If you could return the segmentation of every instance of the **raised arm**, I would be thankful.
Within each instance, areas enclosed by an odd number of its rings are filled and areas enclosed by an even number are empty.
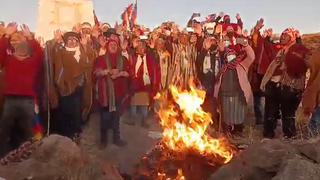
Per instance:
[[[5,66],[7,57],[8,56],[7,51],[10,45],[9,40],[10,36],[15,33],[17,32],[17,24],[15,23],[9,23],[5,30],[5,34],[0,40],[0,67],[1,67]]]
[[[243,22],[239,13],[236,15],[237,21],[238,26],[239,25],[242,30],[243,28]]]
[[[6,63],[5,62],[7,58],[7,50],[9,47],[9,38],[5,37],[2,37],[0,40],[0,68],[5,66]]]

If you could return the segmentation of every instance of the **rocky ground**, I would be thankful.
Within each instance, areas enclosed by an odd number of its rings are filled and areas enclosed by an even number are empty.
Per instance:
[[[85,128],[83,133],[81,137],[81,145],[82,149],[88,153],[90,157],[96,160],[101,162],[105,161],[115,165],[119,169],[121,173],[126,173],[130,174],[134,172],[134,168],[144,154],[154,146],[157,141],[156,137],[152,136],[152,134],[157,134],[161,133],[160,128],[153,118],[149,117],[149,122],[151,126],[149,129],[147,129],[140,127],[140,122],[137,121],[135,126],[124,124],[125,118],[129,115],[125,115],[122,119],[121,127],[122,137],[128,144],[126,147],[118,147],[112,144],[112,132],[109,133],[109,143],[106,149],[99,149],[99,118],[98,114],[92,114],[91,120]]]
[[[40,180],[89,180],[94,179],[121,180],[120,174],[132,174],[135,170],[136,165],[140,162],[142,156],[147,152],[152,149],[158,140],[161,129],[156,121],[150,117],[151,128],[147,129],[140,127],[138,122],[135,126],[129,126],[122,122],[121,124],[122,138],[129,143],[126,147],[118,147],[110,143],[105,150],[99,148],[99,118],[98,114],[93,114],[91,119],[85,127],[81,139],[80,147],[73,143],[70,139],[54,135],[44,139],[42,143],[36,145],[36,149],[28,160],[17,163],[10,163],[6,166],[0,166],[0,176],[9,180],[31,179]],[[261,126],[246,128],[245,137],[232,140],[232,143],[246,145],[245,150],[239,152],[231,162],[220,168],[217,172],[212,175],[211,179],[228,180],[272,180],[320,180],[320,139],[287,141],[281,140],[281,130],[279,125],[278,134],[278,139],[261,142]],[[110,142],[112,137],[110,133]]]

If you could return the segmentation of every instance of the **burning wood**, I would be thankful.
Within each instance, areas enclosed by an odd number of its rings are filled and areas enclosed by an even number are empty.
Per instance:
[[[197,89],[191,84],[189,90],[183,90],[174,86],[170,87],[169,92],[158,94],[156,98],[160,101],[160,109],[158,113],[160,118],[160,123],[163,129],[162,138],[155,148],[144,157],[140,166],[139,166],[136,179],[168,180],[201,179],[205,179],[218,168],[232,159],[234,152],[234,148],[223,138],[213,138],[206,133],[207,129],[212,122],[211,115],[203,111],[201,106],[205,98],[205,92]]]

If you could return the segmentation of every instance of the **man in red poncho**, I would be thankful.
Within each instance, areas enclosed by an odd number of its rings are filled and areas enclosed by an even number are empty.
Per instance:
[[[39,44],[33,37],[27,25],[22,25],[22,31],[17,31],[17,23],[11,23],[6,28],[5,35],[0,40],[0,66],[4,68],[5,74],[4,80],[5,84],[4,91],[5,101],[4,108],[0,123],[0,142],[1,146],[0,151],[0,156],[4,155],[8,150],[16,148],[22,143],[33,137],[33,121],[35,117],[35,103],[38,97],[37,92],[40,80],[40,75],[42,66],[43,52]]]
[[[125,146],[127,143],[120,139],[120,126],[119,128],[121,106],[122,106],[128,92],[127,90],[128,80],[130,70],[129,61],[125,57],[121,55],[121,49],[118,41],[111,39],[109,39],[106,46],[107,52],[106,54],[98,57],[96,62],[94,74],[95,74],[97,95],[99,103],[101,107],[100,135],[101,145],[103,149],[107,144],[107,130],[112,128],[113,132],[113,143],[119,146]]]
[[[305,87],[305,83],[307,67],[305,61],[305,60],[309,53],[308,49],[300,43],[297,43],[298,31],[291,28],[288,28],[281,34],[279,47],[281,47],[276,56],[269,66],[261,82],[261,90],[265,92],[265,112],[264,133],[264,137],[269,138],[273,138],[275,135],[274,130],[277,125],[277,117],[280,109],[282,118],[282,127],[285,138],[291,138],[296,135],[295,118],[295,112],[301,100],[302,93]]]

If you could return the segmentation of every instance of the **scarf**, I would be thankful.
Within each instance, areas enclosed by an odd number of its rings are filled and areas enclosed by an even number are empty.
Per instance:
[[[203,73],[206,74],[209,72],[212,72],[211,63],[211,56],[209,52],[205,57],[204,59],[203,66]]]
[[[116,108],[116,104],[115,91],[113,81],[109,75],[106,78],[106,82],[108,86],[107,94],[108,92],[108,98],[109,112],[113,112],[117,110]],[[109,71],[113,69],[112,66],[110,59],[113,58],[111,59],[117,58],[117,56],[111,55],[106,55],[106,59],[105,59],[107,67],[107,68]],[[122,56],[118,56],[117,63],[117,69],[119,69],[121,71],[123,68],[123,61]]]
[[[66,51],[70,52],[74,52],[74,57],[79,64],[81,52],[80,50],[80,46],[78,46],[74,48],[65,47]]]
[[[295,44],[293,43],[287,45],[282,47],[282,48],[277,54],[275,58],[270,64],[267,69],[267,70],[261,82],[260,89],[264,90],[265,89],[265,85],[271,80],[275,73],[278,68],[278,70],[282,70],[285,68],[284,65],[284,61],[287,54],[291,46]],[[282,79],[275,79],[277,80],[272,80],[275,81],[279,81]]]
[[[138,76],[138,72],[142,64],[143,66],[143,79],[144,85],[150,85],[151,83],[149,74],[147,65],[146,56],[145,54],[143,57],[143,58],[139,55],[138,54],[137,62],[135,68],[135,74],[136,78]]]
[[[237,66],[246,58],[246,54],[242,52],[243,53],[241,53],[238,55],[236,57],[233,61],[225,63],[221,69],[218,76],[219,77],[223,76],[227,71],[228,70],[232,70],[236,69]]]
[[[168,79],[169,63],[169,54],[168,56],[167,52],[160,51],[159,53],[160,61],[161,78],[161,84],[162,88],[166,88],[168,83]]]

